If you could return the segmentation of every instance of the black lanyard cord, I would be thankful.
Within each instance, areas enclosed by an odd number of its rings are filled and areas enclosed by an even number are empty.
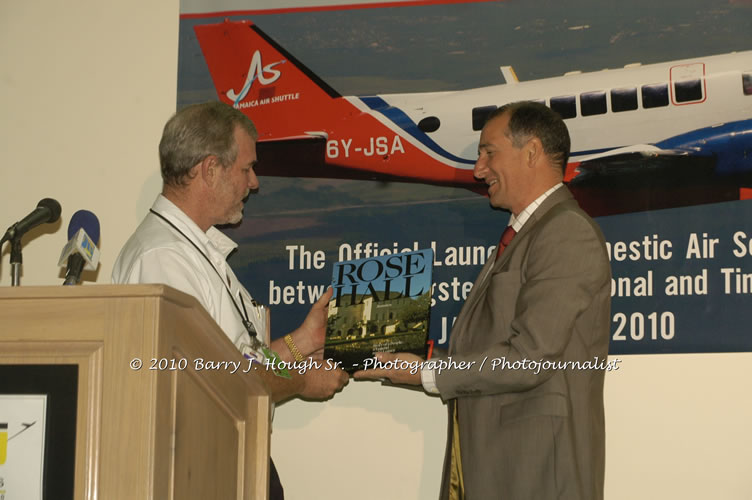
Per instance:
[[[200,249],[198,245],[174,224],[161,214],[149,208],[150,212],[164,221],[176,231],[196,249],[204,258],[219,277],[230,297],[232,303],[240,316],[244,326],[252,338],[256,337],[257,333],[255,328],[249,319],[241,293],[240,296],[244,311],[242,311],[235,300],[231,291],[225,280],[206,254]]]

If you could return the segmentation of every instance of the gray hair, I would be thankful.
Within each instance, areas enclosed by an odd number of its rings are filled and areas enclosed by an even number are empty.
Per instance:
[[[233,164],[237,156],[237,145],[234,137],[235,129],[239,127],[248,133],[254,141],[258,139],[258,133],[252,121],[240,111],[226,104],[216,101],[188,106],[178,111],[165,125],[159,147],[159,154],[162,178],[165,184],[176,186],[186,184],[190,176],[190,170],[208,156],[213,155],[217,157],[220,164],[226,168]]]
[[[531,101],[520,101],[503,105],[489,115],[486,123],[492,119],[505,114],[509,114],[509,137],[515,147],[520,148],[532,137],[537,137],[541,141],[544,151],[554,165],[560,167],[563,173],[565,171],[570,152],[571,144],[568,130],[560,115],[543,104]]]

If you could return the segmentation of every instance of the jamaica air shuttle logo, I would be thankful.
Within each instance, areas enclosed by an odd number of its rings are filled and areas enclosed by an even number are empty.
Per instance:
[[[287,61],[285,59],[263,66],[260,50],[256,50],[252,58],[248,71],[248,76],[239,94],[233,89],[229,90],[226,94],[229,99],[236,105],[243,100],[250,90],[254,81],[258,79],[261,85],[267,85],[273,83],[278,80],[282,72],[274,67]]]

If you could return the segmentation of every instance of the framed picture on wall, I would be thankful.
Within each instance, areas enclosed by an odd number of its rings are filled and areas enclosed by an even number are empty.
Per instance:
[[[74,483],[78,365],[0,365],[0,498],[22,498],[31,500],[72,499]]]

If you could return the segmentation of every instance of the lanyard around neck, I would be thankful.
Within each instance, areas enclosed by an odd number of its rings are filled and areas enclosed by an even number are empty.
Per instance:
[[[173,223],[161,214],[152,209],[149,209],[150,212],[161,219],[169,225],[194,247],[204,258],[210,266],[216,273],[219,277],[224,287],[227,291],[232,303],[240,316],[244,326],[253,340],[258,336],[255,328],[249,319],[242,296],[242,292],[239,296],[243,309],[243,311],[235,300],[233,295],[227,283],[221,274],[208,257],[191,238],[190,238]]]

